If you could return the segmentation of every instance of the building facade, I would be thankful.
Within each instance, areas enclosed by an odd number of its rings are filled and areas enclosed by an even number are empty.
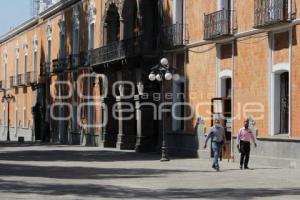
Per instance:
[[[300,156],[296,153],[300,148],[300,126],[298,125],[300,101],[298,97],[300,83],[298,79],[298,56],[299,14],[296,9],[300,1],[296,0],[255,0],[251,1],[221,0],[210,1],[198,0],[70,0],[58,2],[40,13],[34,18],[1,37],[0,51],[1,75],[0,81],[1,95],[12,93],[16,100],[10,104],[10,118],[11,136],[14,140],[23,135],[26,140],[39,140],[47,142],[92,145],[142,151],[156,151],[161,147],[162,127],[166,130],[170,153],[207,157],[210,151],[202,149],[205,134],[211,125],[213,117],[222,117],[228,140],[226,151],[223,156],[232,160],[238,157],[234,138],[246,117],[251,119],[251,126],[258,138],[258,148],[253,151],[253,157],[257,162],[274,164],[291,167],[300,167]],[[163,56],[168,59],[176,78],[171,81],[165,81],[164,99],[163,106],[161,100],[161,90],[159,82],[151,82],[147,77]],[[0,137],[3,141],[6,137],[7,111],[7,102],[0,103],[1,119]],[[158,117],[163,116],[164,124]]]

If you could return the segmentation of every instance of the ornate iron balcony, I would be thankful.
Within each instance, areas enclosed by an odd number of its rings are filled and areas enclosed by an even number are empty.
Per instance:
[[[65,58],[58,59],[54,59],[52,62],[53,72],[54,74],[61,73],[74,70],[80,67],[84,67],[88,66],[89,62],[88,61],[88,53],[84,52],[79,53],[81,54],[74,54],[70,55]]]
[[[10,76],[10,87],[13,88],[18,86],[17,78],[14,76]]]
[[[182,24],[178,23],[170,26],[166,26],[162,28],[161,39],[161,43],[163,47],[163,48],[170,49],[185,46],[188,40],[187,26],[186,24]]]
[[[222,9],[224,10],[217,11],[213,13],[209,14],[204,14],[204,39],[206,40],[213,39],[221,37],[233,35],[235,30],[234,25],[234,11],[230,10]]]
[[[4,90],[4,83],[1,79],[0,84],[0,90]]]
[[[289,21],[288,6],[288,0],[255,0],[254,13],[254,27],[256,28],[275,24]]]
[[[17,86],[26,86],[25,78],[25,74],[18,74],[17,77]]]
[[[108,63],[113,62],[127,58],[136,56],[142,54],[143,51],[146,50],[144,47],[150,48],[150,43],[141,36],[140,37],[136,37],[120,41],[118,41],[111,43],[107,45],[90,51],[89,54],[89,62],[91,66],[93,66]]]
[[[37,73],[35,72],[28,72],[26,73],[25,74],[25,83],[28,87],[29,86],[32,84],[37,83]]]
[[[70,58],[69,56],[65,58],[54,59],[52,62],[53,73],[60,73],[65,72],[63,71],[69,69],[70,65]]]
[[[40,74],[40,76],[50,76],[51,74],[51,63],[49,62],[50,63],[45,63],[41,65]]]

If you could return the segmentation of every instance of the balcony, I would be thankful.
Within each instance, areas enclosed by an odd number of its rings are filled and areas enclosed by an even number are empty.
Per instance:
[[[70,59],[69,57],[65,57],[67,58],[54,59],[52,62],[53,73],[58,74],[56,73],[61,73],[68,69],[70,64]]]
[[[0,81],[0,91],[4,90],[5,89],[4,85],[4,81]]]
[[[89,54],[89,64],[92,66],[100,65],[119,61],[125,59],[138,56],[144,54],[142,53],[148,52],[156,48],[157,42],[157,38],[156,41],[152,40],[148,40],[141,36],[138,37],[136,37],[120,41],[118,41],[111,43],[107,45],[90,51]]]
[[[81,54],[74,54],[70,55],[65,58],[59,59],[55,59],[52,61],[53,73],[56,74],[74,70],[80,67],[84,67],[88,65],[88,54],[84,52],[79,53]]]
[[[187,25],[178,23],[170,26],[162,27],[161,38],[161,43],[164,49],[170,49],[179,48],[185,46],[188,40]]]
[[[45,63],[41,66],[41,70],[40,75],[43,76],[50,76],[51,72],[50,68],[51,70],[51,63]]]
[[[217,11],[213,13],[209,14],[204,14],[204,38],[205,40],[209,40],[218,38],[223,37],[227,37],[233,35],[235,30],[234,25],[234,11],[230,10],[222,9],[224,10]]]
[[[35,72],[28,72],[26,73],[25,74],[25,85],[28,86],[29,86],[33,84],[37,83],[37,73]]]
[[[16,76],[10,76],[10,87],[13,88],[17,87],[18,86],[17,81],[17,80]]]
[[[26,86],[25,77],[25,75],[23,74],[18,74],[17,77],[17,81],[16,86],[21,86],[19,87]]]
[[[289,22],[288,0],[255,0],[254,11],[254,28],[260,28],[266,26],[268,26],[280,23]]]

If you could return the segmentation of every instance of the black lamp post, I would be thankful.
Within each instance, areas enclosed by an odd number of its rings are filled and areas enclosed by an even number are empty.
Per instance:
[[[165,99],[164,98],[164,80],[171,81],[173,78],[174,80],[178,79],[179,74],[173,74],[171,73],[175,70],[174,69],[169,67],[169,64],[167,59],[166,58],[162,58],[160,62],[161,63],[157,65],[150,70],[152,70],[148,77],[150,81],[156,81],[160,82],[161,86],[161,103],[164,103]],[[166,136],[165,129],[164,118],[162,118],[162,150],[161,161],[169,161],[168,154],[168,148],[166,142]]]
[[[13,95],[9,94],[4,94],[4,96],[2,98],[2,102],[7,102],[8,106],[8,110],[7,114],[8,118],[7,127],[7,141],[10,142],[10,131],[9,127],[10,123],[10,107],[9,105],[11,101],[15,101],[15,97]]]

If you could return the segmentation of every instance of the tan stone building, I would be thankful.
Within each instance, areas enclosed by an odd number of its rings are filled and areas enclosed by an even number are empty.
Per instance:
[[[208,156],[210,152],[202,150],[205,130],[209,128],[214,114],[224,118],[223,123],[227,130],[228,146],[224,156],[233,159],[237,157],[234,138],[245,117],[252,118],[252,127],[258,136],[259,146],[253,153],[253,160],[299,168],[299,149],[300,125],[298,125],[300,101],[298,97],[300,83],[298,79],[298,56],[299,14],[296,8],[300,4],[300,0],[253,0],[249,1],[225,0],[70,0],[60,1],[0,38],[0,80],[1,96],[9,92],[14,95],[16,100],[10,104],[10,115],[11,137],[15,138],[23,136],[29,140],[33,139],[54,142],[93,145],[100,145],[125,149],[156,150],[161,146],[162,122],[154,116],[161,100],[159,83],[151,82],[148,78],[152,67],[158,64],[162,57],[168,58],[170,65],[179,76],[171,81],[166,81],[165,99],[168,104],[164,108],[173,110],[164,114],[164,127],[168,135],[168,145],[171,153]],[[1,115],[0,139],[6,139],[7,103],[0,103]],[[107,88],[103,76],[107,77]],[[180,118],[186,116],[186,121]]]

